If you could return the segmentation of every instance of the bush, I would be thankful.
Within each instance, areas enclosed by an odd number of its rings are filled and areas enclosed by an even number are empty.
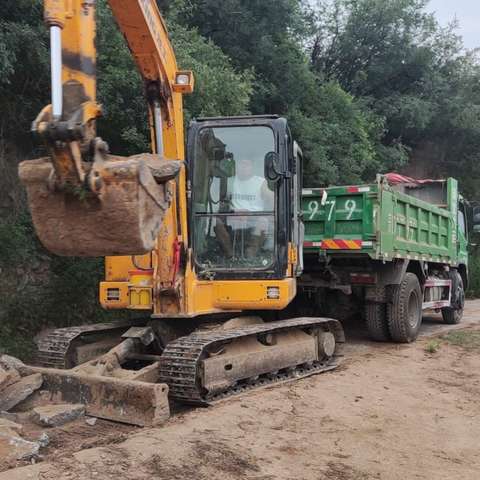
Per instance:
[[[3,220],[0,225],[0,353],[8,353],[28,360],[33,350],[34,336],[44,328],[66,326],[112,320],[129,315],[129,312],[106,312],[100,306],[98,300],[98,284],[103,278],[103,259],[66,258],[53,256],[43,248],[36,237],[30,217],[26,212],[18,216]]]

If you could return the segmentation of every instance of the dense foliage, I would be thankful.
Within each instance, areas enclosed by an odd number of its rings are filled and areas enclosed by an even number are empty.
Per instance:
[[[310,186],[334,183],[354,183],[372,179],[375,173],[395,169],[422,176],[454,175],[460,179],[462,191],[472,200],[480,200],[477,186],[480,179],[480,68],[476,52],[465,51],[454,24],[443,29],[425,9],[426,0],[318,0],[317,4],[306,0],[158,0],[166,16],[180,66],[196,72],[196,93],[186,99],[186,121],[195,116],[276,113],[287,116],[306,157],[305,181]],[[41,147],[32,139],[28,126],[49,97],[48,35],[42,22],[42,0],[4,0],[0,25],[0,215],[0,266],[2,274],[0,308],[0,348],[20,349],[18,344],[7,346],[10,332],[24,332],[24,340],[43,324],[67,324],[101,315],[95,305],[96,285],[103,269],[99,260],[58,259],[46,254],[35,239],[15,172],[18,160],[41,154]],[[104,0],[99,0],[98,59],[99,97],[106,113],[98,128],[115,153],[130,154],[149,149],[142,81]]]

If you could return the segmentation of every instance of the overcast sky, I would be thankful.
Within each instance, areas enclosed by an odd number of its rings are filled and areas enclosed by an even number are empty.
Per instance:
[[[480,47],[480,0],[430,0],[428,10],[435,13],[440,24],[445,25],[456,16],[460,23],[459,32],[463,37],[466,48],[475,48]]]

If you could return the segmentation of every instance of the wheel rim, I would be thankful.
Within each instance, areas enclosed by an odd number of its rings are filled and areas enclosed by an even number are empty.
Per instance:
[[[416,292],[412,292],[409,299],[408,308],[408,321],[411,328],[414,329],[416,328],[419,322],[419,304],[418,297]]]

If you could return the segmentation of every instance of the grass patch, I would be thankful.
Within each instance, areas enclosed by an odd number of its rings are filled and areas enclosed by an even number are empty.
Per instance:
[[[452,331],[442,337],[442,339],[452,345],[458,346],[463,348],[467,350],[480,350],[480,331]]]
[[[425,351],[428,353],[433,354],[437,352],[440,348],[441,344],[441,341],[437,339],[433,339],[435,340],[430,340],[425,347]]]

